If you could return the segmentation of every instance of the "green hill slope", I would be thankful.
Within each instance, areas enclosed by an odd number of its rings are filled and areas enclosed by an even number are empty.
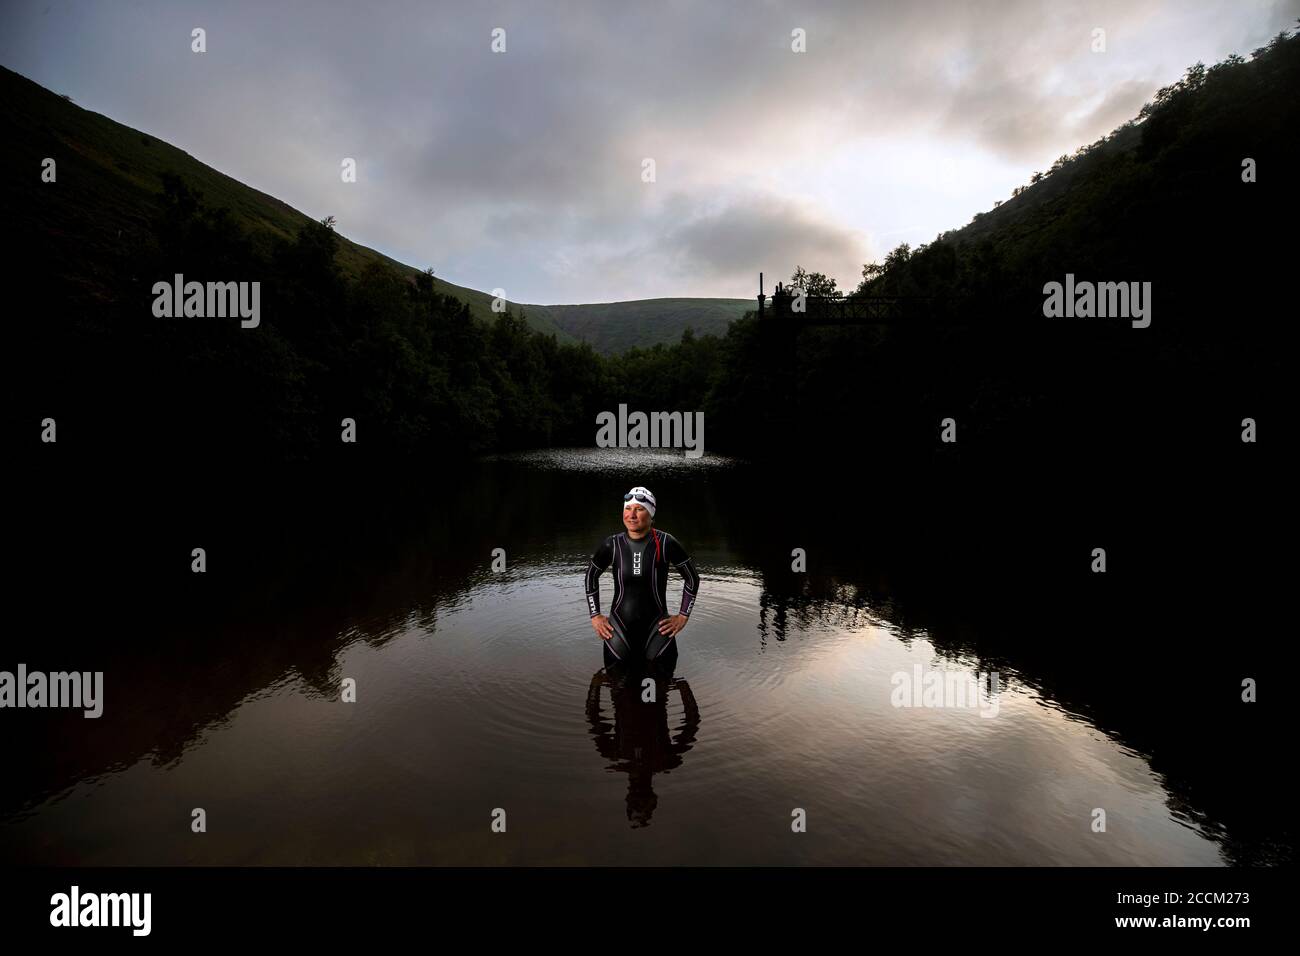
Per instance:
[[[40,253],[63,265],[63,278],[82,286],[91,299],[104,294],[103,269],[120,260],[119,250],[136,245],[161,207],[161,174],[171,173],[202,194],[205,205],[229,208],[233,220],[247,231],[255,244],[265,248],[274,237],[289,241],[311,218],[276,198],[237,181],[162,140],[85,109],[10,70],[0,67],[0,116],[10,141],[3,160],[7,181],[4,203],[8,226],[37,244]],[[369,262],[381,262],[411,278],[421,271],[340,236],[338,259],[344,272],[356,277]],[[465,301],[475,319],[492,321],[491,295],[438,280],[439,291]],[[560,342],[573,342],[572,336],[550,323],[543,311],[524,308],[530,326],[555,335]],[[32,157],[54,157],[58,163],[56,184],[41,182]]]
[[[0,67],[0,113],[10,141],[3,163],[13,195],[6,191],[5,210],[10,227],[33,238],[42,254],[64,264],[63,278],[81,286],[90,299],[105,295],[104,268],[120,259],[118,250],[133,247],[161,206],[161,175],[177,175],[210,206],[229,208],[233,220],[248,231],[254,242],[266,247],[273,237],[289,241],[310,217],[278,199],[238,181],[162,140],[81,107],[10,70]],[[724,334],[728,325],[754,304],[743,299],[665,298],[624,302],[552,306],[517,304],[530,327],[555,337],[560,344],[585,341],[604,354],[677,342],[688,326],[698,334]],[[420,270],[340,236],[339,261],[344,272],[357,277],[369,262],[381,262],[412,279]],[[467,304],[476,320],[492,323],[491,294],[436,279],[438,290]],[[59,167],[56,189],[40,181],[31,157],[55,157]],[[33,220],[32,209],[43,211]]]
[[[658,344],[671,345],[679,341],[683,332],[690,327],[696,335],[724,336],[730,323],[756,307],[754,300],[706,298],[658,298],[608,303],[572,305],[526,306],[529,315],[537,309],[555,325],[579,340],[590,343],[596,351],[606,355],[622,352],[633,347],[652,347]]]
[[[1162,89],[1140,115],[1094,143],[1082,146],[971,222],[917,248],[898,246],[857,291],[877,295],[902,294],[1004,296],[1020,293],[1038,297],[1044,281],[1070,272],[1108,277],[1140,277],[1158,284],[1164,302],[1202,303],[1202,287],[1208,279],[1256,271],[1286,247],[1268,234],[1293,217],[1293,194],[1279,188],[1278,170],[1289,170],[1300,141],[1300,38],[1284,32],[1248,60],[1236,54],[1210,67],[1195,63],[1181,80]],[[1275,175],[1244,182],[1242,165],[1249,159]],[[1263,227],[1255,234],[1246,225],[1258,221]]]

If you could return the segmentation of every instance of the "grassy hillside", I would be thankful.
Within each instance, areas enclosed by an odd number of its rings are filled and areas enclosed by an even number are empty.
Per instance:
[[[619,353],[634,347],[652,347],[658,344],[671,345],[679,341],[683,332],[689,327],[697,335],[723,336],[731,322],[755,308],[755,300],[706,298],[658,298],[620,302],[573,305],[525,306],[529,316],[537,309],[555,325],[579,340],[590,343],[596,351],[606,355]]]
[[[524,309],[530,324],[564,322],[611,352],[642,334],[666,334],[670,342],[607,358],[588,343],[568,344],[513,320],[474,322],[469,306],[334,235],[332,230],[139,134],[85,112],[9,73],[4,110],[20,145],[5,152],[4,213],[21,241],[10,262],[32,299],[12,306],[32,346],[19,350],[29,380],[21,419],[57,418],[76,435],[67,448],[135,439],[138,454],[172,454],[183,441],[197,451],[299,460],[347,454],[336,433],[343,415],[365,422],[366,448],[408,457],[590,441],[594,415],[625,401],[633,408],[704,410],[712,449],[779,458],[798,448],[924,463],[926,467],[990,465],[1006,476],[1012,464],[1104,471],[1183,467],[1199,477],[1214,462],[1236,462],[1244,418],[1272,421],[1285,382],[1295,245],[1288,238],[1298,203],[1290,174],[1300,153],[1300,39],[1282,36],[1252,56],[1192,68],[1129,124],[1066,158],[996,209],[916,250],[900,245],[859,289],[870,294],[931,296],[960,303],[960,323],[798,328],[792,323],[738,316],[722,335],[679,338],[646,315],[675,313],[682,328],[718,311],[718,299]],[[218,275],[264,277],[264,322],[256,335],[213,322],[154,322],[148,292],[157,276],[217,270]],[[1044,285],[1069,273],[1088,281],[1136,282],[1153,290],[1154,320],[1139,332],[1125,320],[1060,321],[1043,316]],[[205,210],[178,187],[156,194],[133,161],[158,172],[186,163],[186,180],[207,192]],[[38,182],[42,155],[62,156],[58,187]],[[935,425],[946,418],[961,422],[961,443],[940,443]],[[224,221],[212,205],[232,206],[239,221]],[[1241,175],[1246,158],[1258,164],[1258,181]],[[273,230],[301,222],[288,241]],[[110,134],[136,140],[113,147]]]
[[[959,326],[901,323],[883,327],[813,328],[797,333],[774,322],[734,322],[707,409],[714,432],[749,450],[776,433],[833,449],[843,438],[842,418],[824,410],[852,413],[855,432],[870,436],[870,444],[940,461],[1055,461],[1068,468],[1189,466],[1186,474],[1200,480],[1211,466],[1238,462],[1243,421],[1275,415],[1288,375],[1291,297],[1297,198],[1292,175],[1300,150],[1300,38],[1285,32],[1247,59],[1238,54],[1210,67],[1197,63],[1113,134],[1075,150],[974,221],[914,250],[904,243],[868,269],[857,294],[929,296],[954,306]],[[1126,319],[1057,320],[1044,315],[1045,286],[1069,274],[1087,282],[1139,283],[1150,291],[1150,327],[1135,330]],[[935,440],[935,423],[947,418],[963,423],[963,439],[946,446]]]
[[[1082,276],[1151,280],[1160,290],[1163,303],[1203,307],[1209,279],[1218,279],[1212,292],[1226,303],[1243,291],[1230,278],[1247,274],[1266,275],[1290,253],[1270,234],[1294,218],[1294,192],[1282,186],[1300,147],[1300,40],[1285,32],[1248,59],[1236,54],[1213,66],[1193,64],[1182,79],[1160,90],[1138,116],[1097,141],[1077,148],[970,223],[916,249],[900,245],[857,290],[871,294],[966,294],[984,297],[1041,296],[1042,283],[1070,271]],[[1257,182],[1243,181],[1243,164],[1248,158],[1258,164]]]
[[[265,250],[274,239],[289,241],[312,218],[281,201],[229,177],[170,144],[81,107],[10,70],[0,67],[0,116],[10,141],[3,160],[6,174],[5,213],[8,226],[37,244],[41,253],[63,264],[63,277],[82,286],[92,300],[106,295],[106,267],[120,263],[122,250],[135,248],[145,239],[149,222],[161,210],[162,174],[178,175],[189,187],[201,193],[206,206],[229,208],[233,221],[248,232],[254,244]],[[379,261],[411,279],[421,271],[340,236],[338,251],[340,268],[348,275],[359,276],[367,264]],[[491,295],[438,280],[439,291],[465,302],[476,319],[492,321]],[[574,340],[532,307],[525,310],[529,325],[566,343]],[[41,182],[32,157],[55,157],[58,176],[55,186]]]
[[[0,66],[0,112],[11,143],[4,160],[8,183],[19,195],[6,194],[5,209],[10,227],[33,238],[44,254],[64,264],[64,278],[81,286],[92,301],[106,294],[103,269],[143,239],[149,223],[161,207],[161,175],[171,173],[202,194],[205,205],[229,208],[233,220],[264,249],[274,239],[289,241],[310,217],[276,198],[237,181],[162,140],[85,109],[14,72]],[[754,304],[747,300],[667,298],[625,302],[557,306],[519,305],[529,326],[556,338],[560,344],[586,341],[603,354],[676,342],[688,326],[698,334],[725,334],[726,326]],[[378,261],[413,279],[420,270],[340,236],[338,259],[345,274],[359,276],[367,264]],[[474,318],[489,324],[494,320],[491,294],[436,279],[438,291],[464,301]],[[33,156],[55,158],[58,163],[57,190],[41,182],[31,166]],[[39,207],[43,214],[29,222],[15,216]]]

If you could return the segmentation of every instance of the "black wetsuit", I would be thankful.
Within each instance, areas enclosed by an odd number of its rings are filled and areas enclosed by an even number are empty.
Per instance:
[[[677,540],[665,532],[652,529],[641,540],[633,540],[624,532],[607,537],[592,556],[585,575],[585,586],[590,618],[600,614],[599,577],[608,568],[613,567],[614,590],[610,608],[611,624],[621,631],[633,658],[668,656],[676,653],[676,640],[654,641],[659,621],[668,616],[666,590],[670,567],[676,568],[684,581],[679,613],[688,618],[698,593],[700,579],[690,558]],[[607,640],[604,650],[607,664],[623,658],[612,651]]]

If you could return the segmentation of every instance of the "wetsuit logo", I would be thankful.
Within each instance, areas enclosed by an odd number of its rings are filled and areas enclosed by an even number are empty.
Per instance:
[[[641,562],[642,552],[637,551],[633,555],[633,576],[641,576]]]

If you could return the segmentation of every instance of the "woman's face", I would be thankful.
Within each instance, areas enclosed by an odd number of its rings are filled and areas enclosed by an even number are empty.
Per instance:
[[[627,530],[638,534],[648,530],[651,522],[648,510],[642,505],[634,501],[630,501],[625,506],[623,512],[623,520]]]

